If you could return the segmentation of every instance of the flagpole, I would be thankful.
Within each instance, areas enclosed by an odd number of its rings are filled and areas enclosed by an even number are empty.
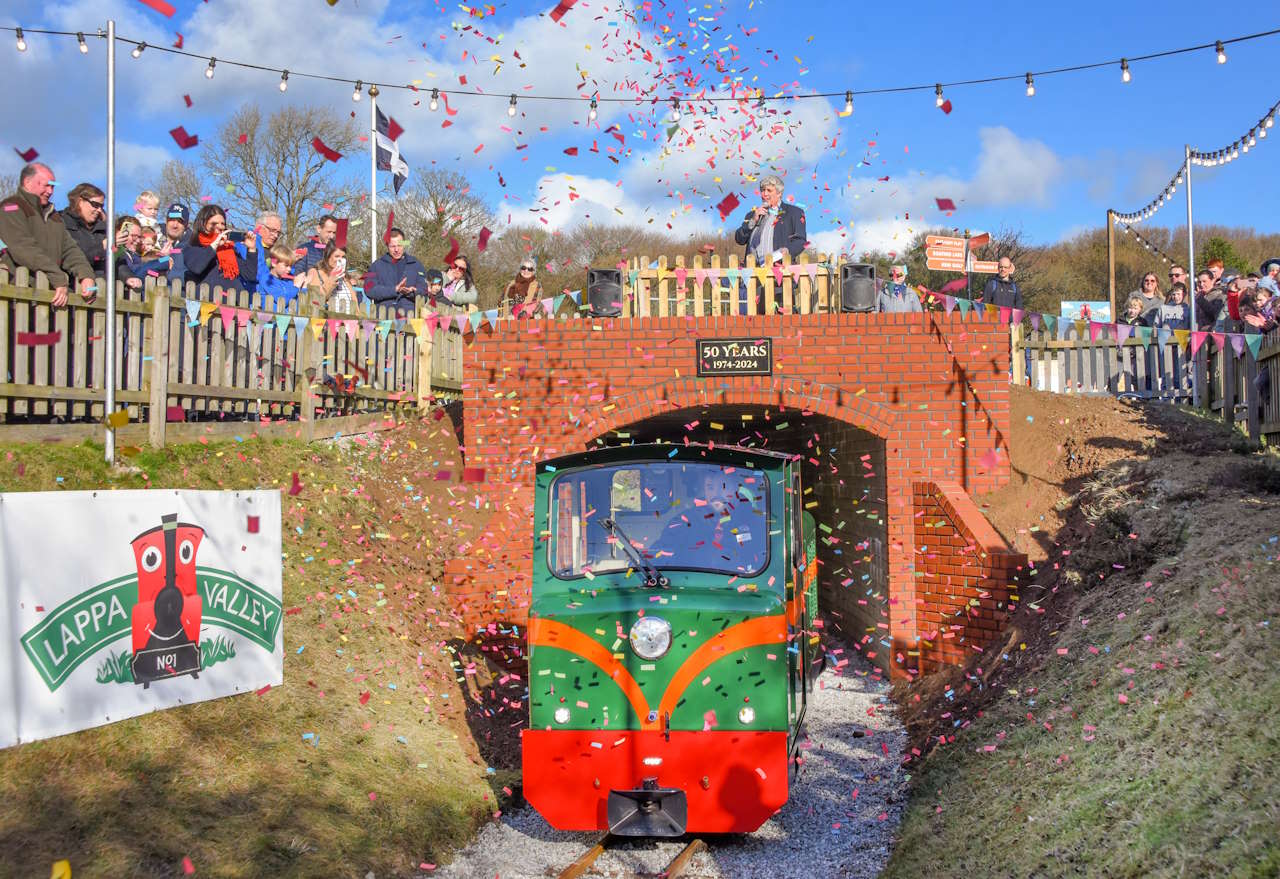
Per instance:
[[[105,354],[106,365],[104,414],[108,420],[104,441],[105,459],[108,465],[113,465],[115,456],[115,430],[110,420],[114,412],[117,374],[115,287],[116,276],[114,256],[115,186],[115,61],[116,40],[114,19],[107,22],[107,99],[106,104],[107,126],[106,212],[107,228],[107,245],[104,300],[106,309]]]
[[[378,236],[377,232],[376,187],[377,153],[377,98],[379,91],[375,83],[369,87],[371,113],[370,120],[371,171],[370,216],[370,267],[378,257],[377,248]]]

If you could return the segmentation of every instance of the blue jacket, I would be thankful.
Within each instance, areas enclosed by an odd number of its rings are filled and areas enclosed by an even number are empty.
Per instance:
[[[265,276],[261,276],[256,285],[257,291],[264,295],[273,297],[275,306],[279,307],[287,305],[297,297],[299,289],[294,283],[292,279],[279,278],[269,272]]]
[[[367,276],[364,291],[365,298],[377,305],[391,306],[398,310],[413,311],[417,305],[416,297],[424,296],[427,288],[424,266],[407,251],[399,261],[392,260],[389,254],[384,254],[373,263]],[[402,279],[414,290],[403,295],[395,289]]]
[[[807,241],[806,220],[804,211],[795,205],[780,203],[778,217],[774,220],[773,235],[773,251],[784,250],[788,251],[793,259],[797,258],[805,248]],[[735,242],[745,246],[746,256],[752,253],[751,242],[755,230],[752,225],[752,213],[748,212],[739,228],[734,233]]]
[[[984,287],[982,295],[982,300],[985,304],[1020,309],[1024,308],[1021,292],[1015,280],[1002,280],[998,277],[990,279]]]
[[[211,247],[195,243],[185,246],[182,252],[185,265],[185,281],[200,284],[207,284],[211,287],[220,287],[224,290],[252,290],[257,280],[257,258],[249,259],[246,250],[242,244],[236,244],[235,249],[239,266],[239,276],[233,279],[224,278],[219,268],[215,250]]]
[[[911,288],[904,284],[886,283],[878,295],[878,311],[885,313],[906,313],[923,311],[919,295]]]

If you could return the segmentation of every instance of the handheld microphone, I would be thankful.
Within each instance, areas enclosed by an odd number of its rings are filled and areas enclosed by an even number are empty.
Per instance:
[[[757,214],[751,224],[751,229],[754,230],[760,226],[768,216],[768,207],[762,203],[759,207],[764,208],[765,209],[764,213]]]

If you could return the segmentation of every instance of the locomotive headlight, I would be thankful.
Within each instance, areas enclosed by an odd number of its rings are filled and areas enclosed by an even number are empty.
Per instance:
[[[642,659],[656,660],[665,654],[671,646],[672,632],[670,624],[660,617],[646,616],[637,621],[630,630],[629,640],[633,650]]]
[[[568,723],[570,719],[570,711],[568,707],[561,706],[556,709],[554,713],[554,718],[557,723],[562,724]]]
[[[744,725],[750,725],[755,719],[755,710],[750,706],[745,706],[740,709],[738,716],[740,722]]]

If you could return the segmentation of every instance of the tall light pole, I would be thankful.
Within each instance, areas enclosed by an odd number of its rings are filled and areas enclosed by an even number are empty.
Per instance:
[[[116,49],[115,22],[110,19],[107,24],[107,99],[106,104],[107,126],[107,190],[106,194],[107,248],[105,290],[103,294],[106,306],[105,357],[106,366],[104,411],[107,426],[104,443],[105,459],[109,466],[115,463],[115,430],[110,419],[114,413],[117,372],[115,287],[116,277],[114,252],[115,194],[115,95]]]

